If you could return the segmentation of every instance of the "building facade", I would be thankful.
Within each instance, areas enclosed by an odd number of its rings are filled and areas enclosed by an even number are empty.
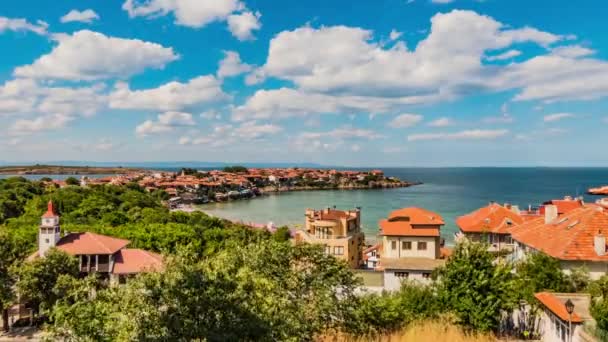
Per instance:
[[[141,272],[154,271],[162,269],[163,265],[162,255],[139,249],[126,248],[130,242],[126,240],[88,232],[78,233],[61,234],[60,218],[55,209],[53,203],[49,201],[46,212],[42,217],[38,237],[38,250],[27,259],[31,260],[43,256],[53,247],[74,256],[79,260],[79,268],[81,273],[86,274],[94,272],[99,274],[102,279],[107,279],[113,284],[125,282],[127,278]]]
[[[444,220],[439,214],[420,208],[404,208],[390,213],[388,218],[379,222],[382,245],[379,267],[383,272],[384,282],[384,288],[388,290],[397,290],[405,279],[414,280],[424,283],[429,283],[432,270],[444,264],[445,260],[441,258],[441,248],[440,229],[444,224]]]
[[[358,208],[346,211],[327,208],[322,210],[306,209],[305,216],[305,226],[303,231],[296,231],[296,241],[323,245],[326,253],[334,256],[347,262],[352,268],[356,268],[360,266],[362,262],[361,257],[362,246],[364,245],[364,235],[361,231],[361,210]]]

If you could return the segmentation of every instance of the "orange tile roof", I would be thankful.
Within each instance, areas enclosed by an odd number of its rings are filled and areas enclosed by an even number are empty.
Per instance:
[[[54,208],[53,202],[50,199],[47,205],[47,212],[44,214],[43,214],[42,218],[50,218],[58,216]]]
[[[392,220],[400,218],[409,218],[409,222],[413,225],[444,225],[445,223],[442,217],[437,213],[420,208],[414,207],[410,207],[408,208],[404,208],[393,211],[390,213],[388,219],[392,221]]]
[[[543,218],[532,220],[513,228],[512,233],[512,238],[517,241],[535,249],[543,252],[558,259],[565,260],[608,261],[608,254],[601,256],[597,255],[594,248],[594,237],[599,233],[608,237],[608,212],[597,206],[588,205],[581,208],[573,210],[546,224]]]
[[[543,203],[546,204],[551,204],[556,206],[558,211],[558,214],[561,215],[569,212],[569,211],[583,207],[583,202],[579,200],[575,199],[563,199],[561,200],[553,200]]]
[[[548,292],[542,292],[534,294],[535,298],[541,303],[549,310],[562,320],[567,322],[569,319],[569,315],[567,311],[564,303],[558,298],[552,294]],[[571,321],[574,323],[582,323],[583,321],[577,313],[573,312],[572,314]]]
[[[149,271],[160,271],[163,267],[163,259],[161,255],[151,252],[139,249],[123,249],[117,252],[115,256],[116,257],[114,267],[112,273],[117,274],[131,274]]]
[[[88,232],[83,233],[72,233],[65,236],[60,239],[56,246],[59,249],[71,255],[82,255],[105,254],[113,254],[125,247],[130,243],[130,241]]]
[[[488,232],[502,234],[506,234],[510,233],[512,227],[523,223],[525,219],[508,208],[496,203],[493,203],[466,215],[461,216],[457,218],[456,223],[461,230],[465,233],[479,233]]]
[[[401,221],[390,221],[385,219],[380,221],[379,223],[381,231],[380,235],[391,236],[427,236],[436,237],[440,236],[439,226],[432,228],[414,228],[409,222]]]

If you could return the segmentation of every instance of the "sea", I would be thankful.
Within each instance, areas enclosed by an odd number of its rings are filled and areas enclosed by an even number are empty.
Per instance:
[[[369,190],[328,190],[293,192],[274,194],[251,200],[214,203],[201,206],[202,210],[212,215],[244,222],[265,223],[271,222],[279,226],[302,227],[304,223],[304,213],[306,208],[314,208],[335,207],[341,209],[360,207],[362,211],[362,229],[366,235],[367,242],[373,242],[379,233],[378,221],[387,217],[392,210],[413,206],[435,211],[443,217],[446,223],[441,233],[447,244],[451,244],[458,229],[455,223],[456,218],[475,210],[492,202],[516,204],[521,208],[535,207],[548,200],[562,198],[566,196],[584,196],[585,201],[593,202],[602,197],[585,194],[587,188],[608,185],[608,168],[383,168],[385,175],[397,177],[403,180],[424,182],[423,184],[405,188]]]
[[[271,222],[278,226],[286,225],[295,228],[303,226],[305,208],[314,208],[335,207],[339,209],[348,209],[360,207],[362,211],[362,228],[368,241],[373,242],[378,234],[378,221],[386,217],[392,210],[413,206],[425,208],[439,213],[447,223],[442,230],[442,236],[450,245],[457,230],[455,219],[460,216],[486,205],[491,201],[516,205],[523,209],[530,206],[535,207],[547,200],[563,198],[565,196],[583,196],[586,202],[594,202],[601,197],[584,194],[587,188],[608,185],[608,168],[489,168],[382,168],[386,175],[409,181],[418,181],[424,184],[406,188],[367,190],[328,190],[291,192],[267,195],[253,199],[201,205],[200,209],[211,215],[247,223],[266,224]],[[44,175],[31,175],[27,178],[34,179],[44,177]],[[54,178],[65,178],[69,176],[50,175]],[[361,168],[350,169],[366,170]]]

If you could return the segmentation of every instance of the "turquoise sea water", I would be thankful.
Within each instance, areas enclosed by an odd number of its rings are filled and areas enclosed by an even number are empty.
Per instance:
[[[491,201],[516,204],[525,209],[530,205],[535,206],[547,200],[561,198],[567,195],[583,195],[586,201],[594,201],[600,197],[584,195],[588,188],[608,184],[608,168],[384,168],[385,174],[406,180],[423,182],[425,184],[408,188],[377,190],[351,190],[294,192],[265,196],[257,199],[204,205],[202,209],[209,214],[234,220],[241,220],[245,222],[266,223],[271,221],[278,225],[302,226],[304,221],[304,210],[309,207],[318,208],[333,206],[344,209],[360,206],[362,210],[362,228],[371,241],[378,233],[377,222],[394,209],[411,206],[418,206],[438,212],[447,222],[442,234],[450,244],[457,229],[454,222],[455,218],[485,205]]]

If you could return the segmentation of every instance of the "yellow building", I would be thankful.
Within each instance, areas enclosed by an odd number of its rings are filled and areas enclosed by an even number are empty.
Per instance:
[[[322,210],[306,209],[305,218],[305,230],[297,232],[296,240],[314,244],[320,244],[325,246],[325,252],[338,258],[347,261],[352,268],[356,268],[360,266],[361,260],[361,248],[364,243],[364,235],[361,231],[360,223],[361,221],[361,212],[359,208],[352,210],[345,211],[327,208]]]

